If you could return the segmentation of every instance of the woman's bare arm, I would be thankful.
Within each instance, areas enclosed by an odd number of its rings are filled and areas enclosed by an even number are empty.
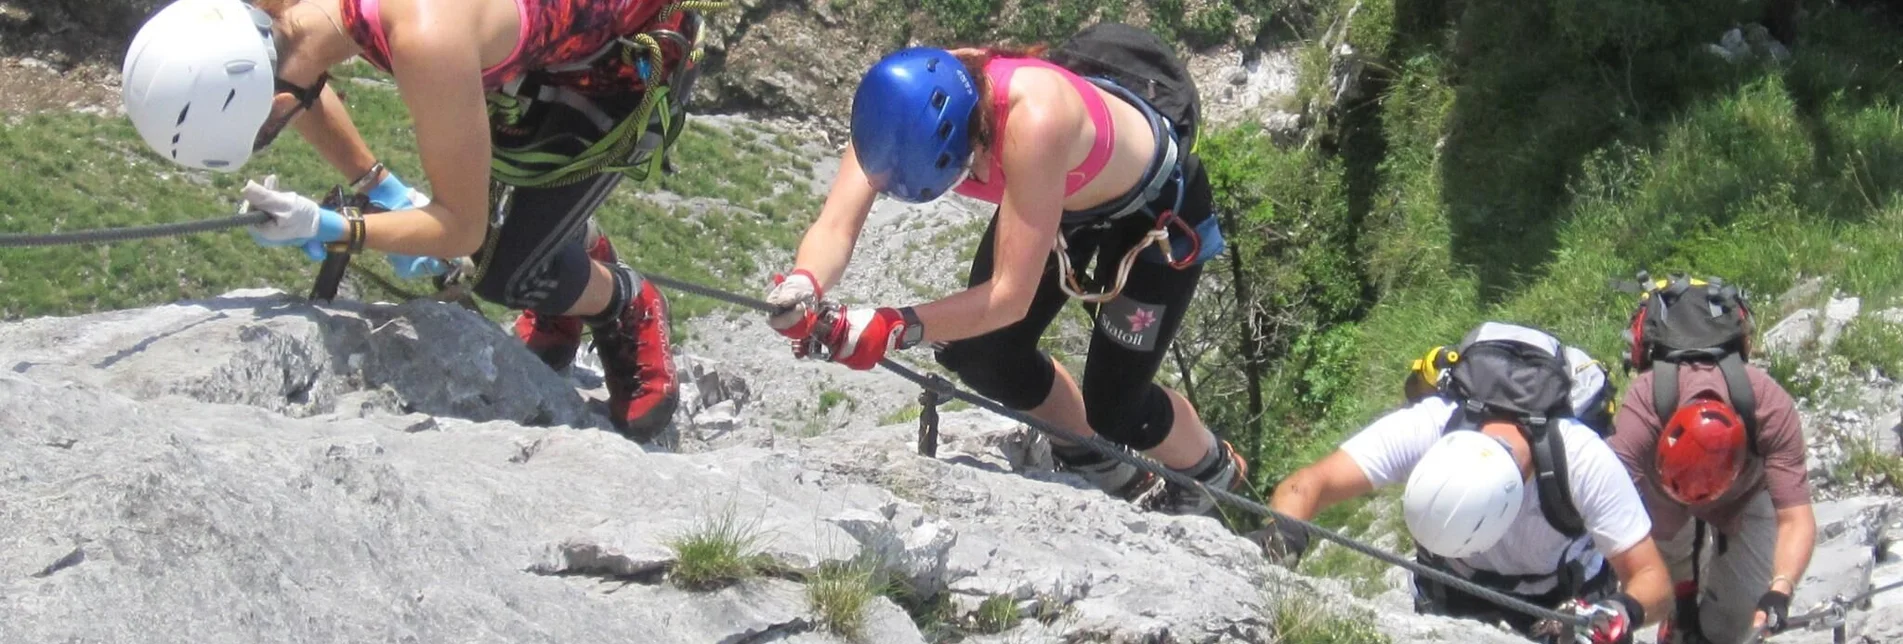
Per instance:
[[[470,12],[432,10],[431,2],[388,3],[384,7],[393,76],[411,115],[424,170],[433,192],[430,204],[422,208],[388,212],[366,220],[367,247],[416,256],[453,257],[475,254],[484,239],[487,227],[490,144],[486,102],[483,89],[480,44],[471,36],[478,28]]]

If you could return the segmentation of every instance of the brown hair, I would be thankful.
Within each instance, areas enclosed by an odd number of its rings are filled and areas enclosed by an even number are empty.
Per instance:
[[[958,51],[953,53],[963,64],[967,72],[973,79],[978,92],[978,101],[968,124],[968,131],[974,147],[991,148],[997,134],[994,114],[989,107],[993,101],[991,84],[984,71],[986,65],[994,58],[1042,58],[1049,47],[1042,44],[1021,47],[998,44],[978,48],[974,51]]]

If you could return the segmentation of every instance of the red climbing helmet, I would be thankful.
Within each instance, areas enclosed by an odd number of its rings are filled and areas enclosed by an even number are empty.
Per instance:
[[[1681,407],[1672,415],[1658,439],[1656,457],[1660,486],[1666,494],[1679,503],[1693,505],[1711,502],[1726,493],[1742,470],[1747,457],[1747,432],[1742,420],[1730,405],[1715,399],[1699,398]]]

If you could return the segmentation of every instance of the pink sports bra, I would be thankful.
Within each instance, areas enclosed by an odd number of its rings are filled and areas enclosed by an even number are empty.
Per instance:
[[[668,3],[664,0],[515,0],[519,18],[517,45],[506,59],[481,73],[484,87],[492,91],[521,74],[589,58],[621,35],[635,33],[656,18]],[[362,57],[373,65],[387,72],[391,70],[389,46],[381,18],[381,0],[347,0],[341,3],[343,28],[362,49]],[[606,82],[614,79],[593,79],[597,82]]]
[[[995,131],[999,137],[1004,132],[1010,106],[1009,83],[1018,69],[1029,66],[1053,70],[1065,77],[1079,93],[1088,115],[1096,129],[1096,139],[1087,157],[1067,174],[1065,184],[1065,197],[1074,194],[1098,175],[1111,159],[1115,141],[1115,128],[1107,105],[1092,83],[1058,65],[1036,58],[998,57],[987,62],[984,71],[990,81],[995,113]],[[1006,185],[1002,162],[1002,145],[993,144],[991,148],[990,182],[979,181],[974,175],[953,188],[955,193],[995,204],[1001,203]]]

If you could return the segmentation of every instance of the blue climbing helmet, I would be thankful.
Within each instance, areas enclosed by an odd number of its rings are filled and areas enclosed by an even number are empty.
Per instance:
[[[880,192],[914,204],[932,201],[951,189],[967,169],[972,150],[968,126],[972,111],[979,101],[978,88],[960,60],[944,49],[914,47],[891,53],[869,68],[855,92],[851,116],[851,139],[859,163]]]

